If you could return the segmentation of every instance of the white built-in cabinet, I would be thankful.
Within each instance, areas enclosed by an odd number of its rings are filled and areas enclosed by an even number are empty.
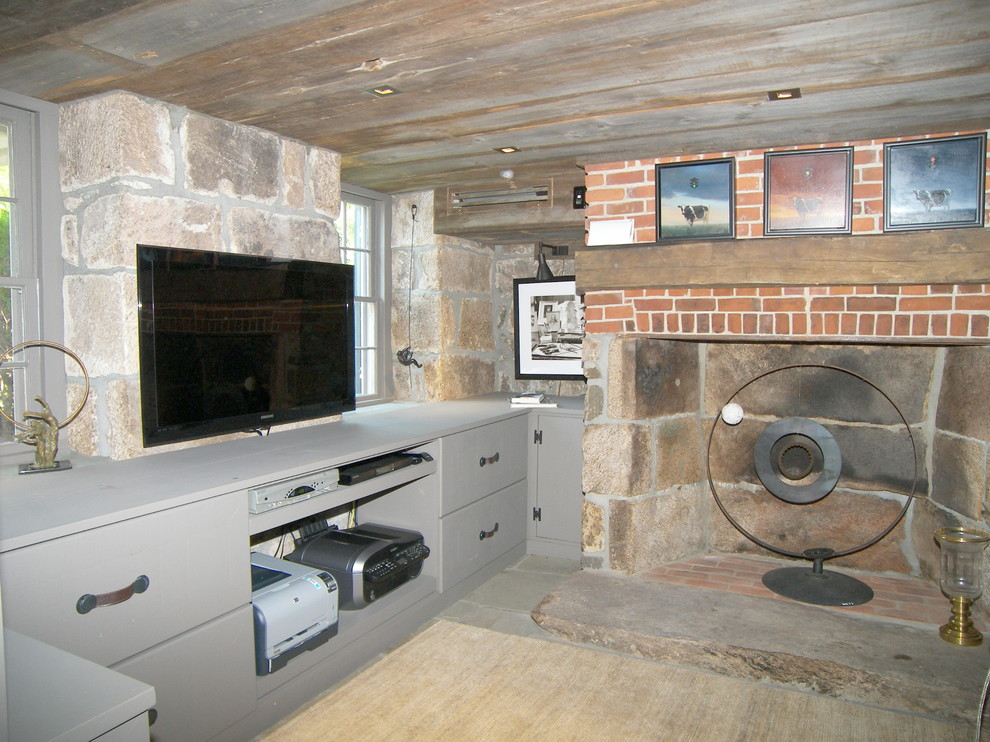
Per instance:
[[[582,485],[582,461],[583,410],[579,400],[563,400],[557,408],[538,408],[531,411],[528,420],[529,453],[528,458],[528,550],[530,554],[579,560],[581,552],[583,490]]]
[[[335,423],[144,457],[124,462],[80,462],[69,472],[33,475],[30,481],[4,471],[0,501],[0,573],[4,627],[153,686],[157,700],[149,716],[152,742],[249,739],[382,652],[402,641],[427,620],[526,553],[528,536],[544,551],[571,555],[580,531],[580,411],[573,409],[530,411],[510,408],[503,394],[482,398],[387,410]],[[432,552],[419,576],[360,611],[340,611],[338,635],[268,676],[255,676],[250,576],[251,542],[341,508],[352,510],[358,522],[375,522],[420,531]],[[248,491],[392,452],[426,452],[422,463],[263,513],[249,514]],[[543,447],[532,449],[533,423],[545,432]],[[534,532],[530,519],[533,506],[543,509],[543,523]]]

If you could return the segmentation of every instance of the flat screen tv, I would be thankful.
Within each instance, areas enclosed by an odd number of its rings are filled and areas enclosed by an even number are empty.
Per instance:
[[[262,431],[274,425],[330,416],[355,409],[355,371],[353,269],[350,265],[145,245],[137,245],[139,356],[143,440],[146,447],[241,431]]]

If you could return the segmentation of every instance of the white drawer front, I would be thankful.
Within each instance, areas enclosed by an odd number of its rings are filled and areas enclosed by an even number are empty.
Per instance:
[[[236,493],[160,512],[8,552],[0,556],[0,576],[3,586],[4,625],[102,665],[111,665],[250,601],[250,577],[247,555],[248,514],[243,494]],[[146,589],[127,598],[126,589],[146,577]]]
[[[442,513],[449,513],[526,477],[527,467],[527,447],[528,415],[492,423],[442,439]]]
[[[526,540],[526,484],[523,480],[441,519],[441,538],[442,576],[440,590],[448,589],[522,542]]]

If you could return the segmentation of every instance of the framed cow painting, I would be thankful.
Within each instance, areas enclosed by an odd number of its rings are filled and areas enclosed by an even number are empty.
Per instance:
[[[735,158],[718,159],[656,165],[656,199],[657,241],[684,240],[708,240],[735,237],[734,200]]]
[[[986,134],[981,134],[912,141],[889,142],[884,145],[884,231],[892,231],[984,226]]]
[[[806,233],[835,234],[851,233],[852,224],[852,191],[853,147],[826,149],[768,152],[764,156],[764,234],[768,236]]]

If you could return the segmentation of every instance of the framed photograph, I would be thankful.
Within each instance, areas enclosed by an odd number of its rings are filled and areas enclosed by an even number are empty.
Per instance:
[[[984,226],[986,134],[914,141],[892,142],[884,144],[884,231],[934,229]]]
[[[656,199],[657,241],[732,238],[735,234],[734,205],[734,187],[735,165],[734,157],[721,159],[682,163],[660,164],[656,165]]]
[[[764,214],[764,235],[788,235],[809,233],[834,234],[852,233],[852,191],[853,147],[828,149],[776,152],[765,153]]]
[[[557,277],[543,281],[536,279],[514,279],[515,355],[515,375],[517,379],[583,380],[581,357],[584,334],[584,306],[582,297],[576,293],[575,277]]]

